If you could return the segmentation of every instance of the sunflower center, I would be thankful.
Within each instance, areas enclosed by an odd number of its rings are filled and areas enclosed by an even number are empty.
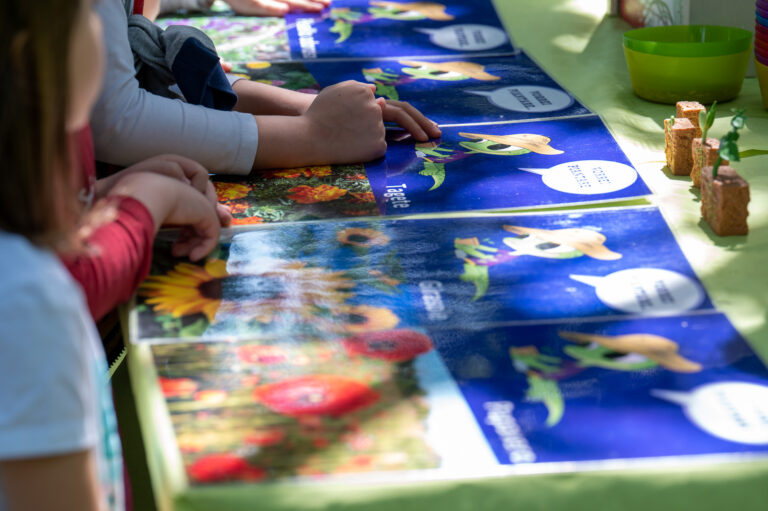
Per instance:
[[[198,285],[198,290],[203,297],[214,300],[225,299],[229,301],[259,301],[277,298],[286,290],[282,282],[277,279],[260,275],[230,275],[204,282]]]
[[[358,234],[350,234],[347,239],[352,242],[359,243],[364,243],[370,241],[370,237],[364,235]]]

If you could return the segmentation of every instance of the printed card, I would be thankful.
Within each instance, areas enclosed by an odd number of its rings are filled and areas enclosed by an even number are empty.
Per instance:
[[[563,318],[610,316],[659,316],[711,309],[711,303],[656,208],[627,208],[581,212],[430,219],[291,223],[239,230],[203,263],[194,264],[170,258],[167,244],[160,243],[149,278],[140,287],[132,325],[134,342],[166,342],[170,339],[230,340],[264,336],[279,339],[302,334],[316,337],[407,327],[451,328],[470,325],[474,327]]]

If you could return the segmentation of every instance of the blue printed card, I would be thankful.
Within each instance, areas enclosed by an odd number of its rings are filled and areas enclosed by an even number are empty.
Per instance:
[[[582,115],[591,113],[557,84],[526,55],[520,54],[496,57],[420,59],[377,60],[305,63],[306,67],[322,88],[344,80],[368,81],[377,85],[376,95],[389,99],[407,101],[439,125],[485,123]]]
[[[194,264],[173,259],[162,242],[155,256],[151,275],[140,289],[133,331],[137,340],[192,339],[228,340],[264,336],[278,338],[298,335],[325,336],[348,332],[411,327],[446,329],[461,327],[485,328],[496,325],[552,319],[615,316],[661,316],[711,309],[712,305],[657,209],[648,207],[574,212],[431,219],[288,223],[238,230],[205,262]]]
[[[660,318],[613,321],[566,321],[473,331],[461,330],[431,332],[431,337],[500,463],[507,464],[569,462],[740,453],[768,453],[768,370],[722,314],[701,314]]]
[[[443,128],[443,137],[435,142],[415,143],[410,138],[400,142],[391,142],[384,160],[366,165],[366,171],[381,212],[386,215],[453,211],[537,207],[625,199],[650,194],[648,189],[597,115],[567,119],[551,119],[547,121]]]
[[[470,2],[458,0],[443,0],[439,3],[378,0],[337,0],[321,14],[289,14],[286,18],[292,58],[302,60],[333,58],[359,58],[405,56],[484,54],[492,53],[513,53],[515,49],[500,21],[490,0],[477,0]]]

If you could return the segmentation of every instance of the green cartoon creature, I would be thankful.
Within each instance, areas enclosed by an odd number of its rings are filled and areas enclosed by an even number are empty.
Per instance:
[[[472,301],[476,301],[484,296],[489,286],[489,267],[513,261],[518,257],[525,256],[562,260],[585,256],[600,260],[616,260],[623,256],[605,247],[606,236],[596,231],[582,228],[571,228],[550,230],[510,225],[503,225],[504,230],[516,234],[516,237],[506,237],[501,241],[510,249],[493,247],[488,241],[485,245],[480,244],[477,238],[455,239],[454,244],[456,257],[464,261],[464,271],[460,278],[463,281],[473,283],[476,291]]]
[[[423,168],[418,174],[431,177],[435,184],[428,190],[432,191],[437,188],[445,181],[445,164],[468,157],[474,154],[486,154],[500,156],[511,156],[527,154],[533,152],[538,154],[551,155],[563,154],[563,151],[554,148],[549,145],[551,138],[542,135],[532,134],[521,134],[499,135],[460,132],[459,135],[470,140],[458,142],[464,150],[447,147],[441,144],[430,142],[415,145],[417,157],[421,158]]]
[[[451,21],[455,17],[445,12],[446,6],[442,4],[430,2],[403,2],[381,1],[371,1],[367,13],[352,10],[348,8],[331,8],[330,17],[335,22],[330,31],[339,35],[335,42],[340,43],[345,41],[351,36],[354,25],[380,19],[389,19],[403,21],[415,21],[427,19],[438,21]]]
[[[576,344],[563,347],[563,351],[573,360],[542,353],[534,346],[512,347],[509,351],[513,367],[518,372],[526,375],[528,383],[526,401],[542,403],[546,408],[548,414],[546,424],[549,428],[559,423],[565,411],[565,401],[558,382],[580,373],[588,368],[597,367],[615,371],[636,372],[660,368],[679,373],[694,373],[702,370],[701,364],[689,360],[678,353],[678,344],[670,339],[652,334],[643,333],[614,336],[564,331],[560,331],[558,336]]]
[[[399,94],[396,87],[419,80],[459,81],[472,79],[482,81],[495,81],[501,78],[485,71],[485,66],[476,63],[463,61],[435,62],[401,60],[397,62],[402,65],[401,74],[392,69],[368,68],[362,70],[366,80],[377,85],[376,94],[395,100],[399,100]]]

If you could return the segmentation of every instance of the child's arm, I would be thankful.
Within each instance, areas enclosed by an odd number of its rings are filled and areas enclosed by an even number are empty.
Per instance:
[[[85,253],[65,254],[62,258],[69,271],[83,289],[92,315],[96,321],[120,303],[127,301],[148,273],[151,261],[152,245],[156,231],[162,225],[185,226],[180,234],[183,238],[174,247],[174,255],[198,260],[212,250],[218,240],[220,220],[210,200],[190,185],[162,175],[143,172],[136,172],[124,176],[111,187],[104,202],[95,209],[102,214],[103,224],[86,226],[89,231],[82,233],[90,249]]]
[[[0,479],[10,509],[27,510],[43,510],[54,509],[58,511],[103,511],[94,457],[92,451],[80,451],[71,454],[0,462]]]
[[[134,62],[127,33],[127,19],[122,0],[103,0],[93,5],[103,21],[106,50],[106,65],[103,88],[91,117],[97,160],[126,167],[159,154],[180,154],[199,162],[209,170],[233,174],[246,174],[250,172],[256,151],[258,138],[258,128],[251,114],[215,110],[155,95],[140,88],[135,76]]]
[[[429,136],[439,136],[439,128],[406,103],[396,102],[390,104],[383,99],[374,97],[375,85],[352,81],[346,81],[323,89],[316,97],[304,114],[297,116],[256,116],[260,134],[258,148],[254,162],[254,169],[365,162],[381,157],[386,150],[384,120],[398,121],[418,139],[427,140]]]
[[[235,110],[256,115],[273,115],[292,116],[305,114],[320,95],[309,94],[280,88],[266,84],[245,80],[238,80],[233,85],[233,90],[238,94],[238,101],[235,106]],[[397,123],[411,134],[418,141],[426,141],[430,138],[437,138],[442,134],[435,123],[427,118],[418,110],[406,102],[391,100],[387,100],[383,112],[383,120]],[[341,94],[349,93],[353,88],[349,82],[342,88],[337,87]],[[339,104],[331,105],[332,109],[341,109],[346,98],[340,97]],[[338,123],[354,122],[354,118],[337,117]],[[368,87],[375,91],[375,85],[363,84]],[[336,113],[330,110],[331,116]]]

